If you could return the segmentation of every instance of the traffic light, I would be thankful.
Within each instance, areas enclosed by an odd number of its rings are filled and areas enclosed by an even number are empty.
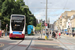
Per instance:
[[[50,28],[49,25],[48,23],[48,28]]]
[[[44,25],[45,21],[42,21],[42,26],[45,26],[45,23]]]

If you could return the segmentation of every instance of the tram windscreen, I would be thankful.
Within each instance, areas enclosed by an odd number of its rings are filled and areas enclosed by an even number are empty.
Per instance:
[[[14,17],[16,16],[12,16],[11,24],[13,32],[14,31],[23,31],[24,25],[24,16],[20,17],[22,16]]]

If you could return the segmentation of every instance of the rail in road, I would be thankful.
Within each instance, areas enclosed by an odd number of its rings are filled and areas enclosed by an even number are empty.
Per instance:
[[[65,47],[66,47],[67,50],[70,50],[63,42],[58,39],[56,40],[63,45]]]
[[[71,43],[75,45],[75,43],[67,39],[65,39],[66,41]],[[66,38],[68,38],[67,36]],[[73,39],[75,39],[74,37]],[[64,35],[64,37],[65,37],[65,36]]]
[[[21,40],[20,42],[13,46],[7,49],[7,50],[11,50],[16,46],[17,46],[22,42],[25,40]],[[30,42],[28,46],[27,46],[25,50],[29,50],[28,49],[30,46],[34,37],[33,37]]]
[[[60,41],[63,40],[63,39],[60,38],[60,39],[53,39],[60,43],[59,44],[61,44],[60,46],[62,47],[62,44],[67,50],[71,50],[71,47],[68,47],[66,44],[64,44],[64,42]],[[63,36],[64,38],[66,38],[66,39],[64,39],[64,41],[68,42],[68,43],[71,43],[72,45],[75,45],[75,43],[71,41],[70,40],[69,37]],[[71,38],[72,39],[72,38]],[[74,38],[73,39],[74,39]],[[61,40],[60,40],[61,39]]]

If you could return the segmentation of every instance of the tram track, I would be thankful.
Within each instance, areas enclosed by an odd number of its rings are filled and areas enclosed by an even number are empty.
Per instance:
[[[66,47],[67,50],[72,50],[69,48],[73,47],[75,46],[65,46],[67,45],[63,43],[66,42],[67,42],[71,44],[71,45],[75,45],[75,43],[69,40],[72,38],[68,39],[70,38],[63,36],[67,39],[62,39],[65,41],[63,42],[59,39],[55,39],[56,41],[60,43],[65,47]],[[62,47],[61,44],[60,46]]]
[[[66,42],[69,42],[75,45],[75,43],[69,40],[70,39],[64,39],[68,41]],[[64,37],[65,37],[65,36],[64,35]],[[68,37],[67,36],[67,38],[68,38]]]
[[[7,49],[7,50],[11,50],[17,46],[22,42],[25,40],[22,40],[15,45]],[[26,46],[25,50],[29,50],[28,49],[30,46],[34,37],[33,37],[30,42],[28,46],[27,44],[27,48]]]
[[[58,39],[56,40],[63,45],[65,47],[66,47],[67,50],[70,50],[63,42]]]
[[[70,50],[63,42],[58,39],[55,39],[59,44],[62,48],[62,45],[65,47],[67,48],[64,50],[68,49],[66,50]]]
[[[21,40],[20,42],[10,48],[9,48],[6,50],[10,50],[16,46],[17,46],[23,41],[25,40]]]
[[[34,37],[31,39],[31,40],[30,44],[27,46],[25,50],[29,50],[28,49],[30,46]]]

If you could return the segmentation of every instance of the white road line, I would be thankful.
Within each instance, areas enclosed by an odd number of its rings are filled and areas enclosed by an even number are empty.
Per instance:
[[[2,43],[0,43],[0,47],[3,47],[5,45]]]

